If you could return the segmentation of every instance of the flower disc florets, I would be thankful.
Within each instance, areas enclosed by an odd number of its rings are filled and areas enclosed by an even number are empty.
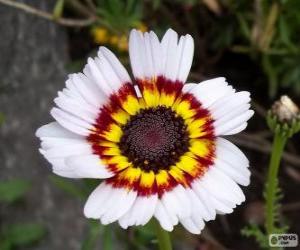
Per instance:
[[[169,170],[172,165],[176,164],[179,159],[184,153],[188,151],[189,143],[189,137],[187,128],[182,117],[178,116],[173,110],[164,106],[159,106],[155,108],[142,109],[139,113],[134,116],[122,127],[123,133],[119,145],[122,153],[127,156],[130,161],[136,166],[141,168],[146,171],[152,170],[156,173],[160,170]]]

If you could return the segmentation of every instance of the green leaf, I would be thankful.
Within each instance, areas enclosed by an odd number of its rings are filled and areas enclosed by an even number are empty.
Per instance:
[[[30,245],[37,242],[38,241],[43,238],[46,232],[45,227],[39,224],[31,224],[27,223],[29,224],[15,224],[7,226],[2,234],[4,239],[9,242],[13,246],[17,246],[15,247]]]
[[[60,18],[62,16],[64,5],[64,0],[57,0],[53,10],[53,16],[55,20],[56,18],[56,20]]]
[[[12,180],[4,181],[0,181],[0,202],[5,202],[10,203],[14,202],[19,199],[23,197],[24,195],[29,189],[31,185],[29,181],[28,180],[14,179]]]
[[[83,199],[86,198],[84,191],[72,182],[65,179],[57,176],[52,175],[50,176],[49,177],[50,181],[56,186],[67,193],[73,196],[78,197]]]
[[[245,38],[249,40],[251,35],[251,31],[250,30],[249,25],[246,20],[244,15],[243,15],[239,13],[237,13],[237,17],[240,27],[241,32]]]

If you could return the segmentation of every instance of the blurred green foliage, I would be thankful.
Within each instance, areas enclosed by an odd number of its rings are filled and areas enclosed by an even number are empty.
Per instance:
[[[28,223],[28,224],[24,223],[22,223],[17,224],[12,224],[4,227],[1,232],[0,237],[0,249],[3,250],[9,250],[22,247],[29,246],[39,241],[45,235],[46,231],[43,225],[37,224]]]
[[[0,227],[0,250],[12,250],[17,248],[20,249],[21,247],[30,246],[34,244],[43,238],[46,233],[45,227],[38,223],[23,223],[5,224],[1,222]],[[12,179],[7,181],[0,181],[0,205],[13,206],[15,202],[19,201],[24,198],[25,194],[30,190],[31,184],[28,180]]]
[[[153,28],[160,30],[165,25],[177,27],[177,23],[186,29],[186,32],[193,32],[194,39],[197,41],[203,25],[209,26],[205,31],[207,51],[213,51],[217,52],[229,50],[238,54],[246,54],[255,64],[260,66],[267,81],[270,97],[274,98],[280,89],[288,89],[300,96],[300,67],[298,66],[300,62],[300,37],[298,34],[300,26],[300,1],[288,0],[260,0],[250,1],[246,0],[236,1],[204,0],[200,1],[190,0],[178,0],[174,1],[166,0],[162,1],[158,0],[154,1],[149,5],[148,1],[128,0],[129,1],[107,0],[97,0],[97,12],[101,19],[101,24],[117,33],[127,31],[143,20],[149,26],[156,25]],[[149,16],[157,14],[157,12],[163,14],[165,18],[155,17],[159,18],[159,22],[152,20],[145,20]],[[199,19],[199,8],[204,8],[213,15],[207,14]],[[182,10],[188,16],[186,21],[181,15]],[[172,13],[175,8],[177,13]]]
[[[243,0],[241,1],[229,1],[227,6],[235,17],[240,30],[232,34],[236,36],[232,40],[232,49],[238,53],[248,53],[255,62],[260,65],[268,80],[269,84],[269,96],[274,98],[277,93],[279,88],[288,88],[300,95],[300,67],[298,66],[300,61],[300,37],[298,34],[300,26],[300,2],[291,0],[272,0],[250,1]]]
[[[30,182],[26,180],[18,179],[13,179],[11,180],[5,181],[1,181],[0,184],[0,202],[11,203],[12,203],[18,200],[23,197],[25,193],[29,190],[30,186]]]
[[[98,24],[102,25],[108,29],[116,34],[124,34],[128,32],[132,28],[136,27],[140,24],[142,17],[143,12],[142,9],[143,8],[142,1],[138,0],[129,0],[125,1],[113,0],[97,0],[97,13],[101,18]]]
[[[151,221],[146,225],[142,227],[133,227],[126,231],[126,232],[118,226],[112,225],[101,225],[98,220],[88,220],[88,229],[85,236],[81,246],[81,250],[95,250],[99,244],[99,239],[102,238],[102,250],[114,250],[114,241],[116,238],[120,239],[125,249],[132,250],[144,250],[149,249],[150,245],[157,244],[155,238],[153,221]],[[85,201],[91,192],[100,184],[99,180],[87,179],[88,180],[75,181],[52,175],[48,177],[52,183],[58,188],[67,194],[79,199]]]

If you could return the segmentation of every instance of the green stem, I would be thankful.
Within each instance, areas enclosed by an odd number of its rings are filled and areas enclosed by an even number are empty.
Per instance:
[[[112,236],[112,232],[110,226],[106,226],[104,227],[103,236],[103,249],[106,250],[111,250],[113,249]]]
[[[269,167],[266,188],[266,230],[268,234],[268,235],[274,233],[274,205],[275,201],[278,182],[277,178],[280,162],[282,155],[287,139],[285,136],[280,133],[276,132],[275,133],[274,140],[273,142],[271,158]]]
[[[158,241],[159,247],[160,250],[172,250],[172,247],[169,233],[163,229],[162,229],[160,225],[156,220],[155,225],[156,225],[155,229]]]

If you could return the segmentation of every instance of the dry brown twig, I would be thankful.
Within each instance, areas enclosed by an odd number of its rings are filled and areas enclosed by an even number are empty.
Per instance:
[[[81,27],[88,26],[95,22],[96,18],[95,16],[90,16],[86,19],[80,19],[62,18],[64,17],[59,18],[55,18],[52,14],[42,10],[33,7],[23,3],[17,2],[10,0],[0,0],[0,2],[4,5],[12,7],[23,11],[30,14],[49,20],[57,23],[61,25],[72,27]]]

